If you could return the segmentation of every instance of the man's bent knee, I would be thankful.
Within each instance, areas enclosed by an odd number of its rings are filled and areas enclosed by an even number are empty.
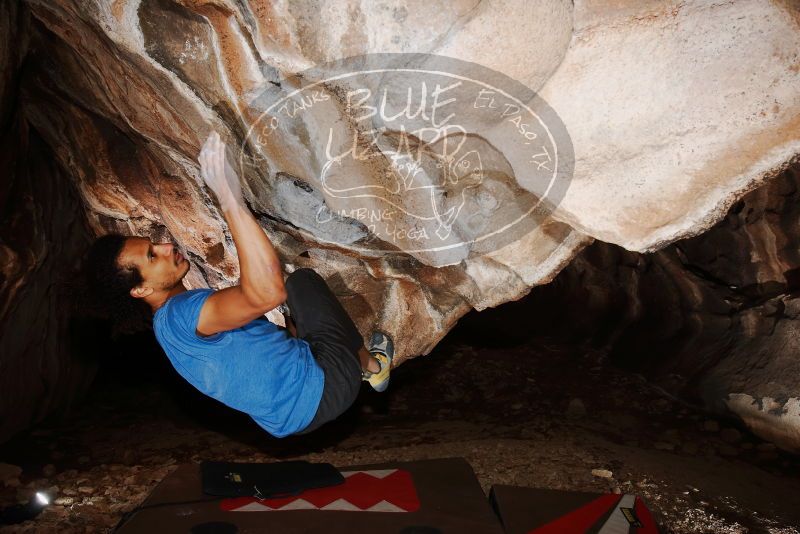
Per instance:
[[[291,280],[306,278],[317,278],[321,276],[314,270],[311,268],[305,267],[297,269],[288,275],[286,283],[288,284]]]
[[[296,270],[289,274],[286,280],[285,285],[288,291],[290,290],[290,286],[292,286],[297,282],[303,280],[308,280],[319,276],[313,269],[309,268],[301,268]]]

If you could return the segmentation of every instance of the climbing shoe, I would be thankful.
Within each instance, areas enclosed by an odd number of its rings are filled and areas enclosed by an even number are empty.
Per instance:
[[[380,363],[380,371],[374,373],[367,370],[362,372],[363,380],[367,381],[375,391],[382,392],[386,390],[389,384],[391,366],[394,353],[394,347],[391,338],[386,334],[380,331],[376,331],[372,334],[368,348],[369,353]]]

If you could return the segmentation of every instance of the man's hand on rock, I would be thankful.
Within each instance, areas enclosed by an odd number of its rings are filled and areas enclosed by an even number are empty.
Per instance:
[[[219,202],[222,209],[227,210],[242,204],[241,188],[238,176],[230,164],[226,156],[225,145],[215,130],[209,136],[202,148],[198,158],[200,165],[201,175],[205,184],[213,191]]]

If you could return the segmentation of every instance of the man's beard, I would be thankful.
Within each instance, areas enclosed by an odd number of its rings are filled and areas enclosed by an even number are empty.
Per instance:
[[[163,290],[168,291],[169,291],[175,288],[179,285],[182,284],[182,280],[184,276],[188,273],[188,269],[186,272],[181,275],[177,276],[175,280],[173,282],[164,284]]]

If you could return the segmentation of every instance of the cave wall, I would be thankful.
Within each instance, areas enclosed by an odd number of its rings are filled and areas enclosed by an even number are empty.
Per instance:
[[[247,109],[247,96],[277,73],[292,73],[328,56],[317,56],[321,48],[330,53],[331,43],[313,44],[312,39],[339,40],[338,34],[329,36],[309,18],[316,10],[301,3],[280,7],[288,12],[270,14],[262,3],[236,5],[184,4],[173,2],[117,2],[112,6],[50,1],[29,3],[42,53],[30,59],[41,66],[24,90],[37,105],[28,109],[28,118],[55,149],[59,162],[71,171],[86,206],[90,224],[97,234],[112,230],[174,239],[194,262],[186,283],[192,287],[221,287],[235,283],[239,275],[235,249],[221,214],[207,191],[199,185],[197,153],[209,131],[216,128],[231,145],[238,146],[253,111]],[[343,301],[365,338],[374,327],[395,335],[398,361],[429,352],[466,310],[499,304],[552,277],[576,250],[591,240],[550,217],[515,243],[482,256],[438,268],[403,252],[367,255],[317,239],[301,217],[314,220],[314,213],[292,217],[293,204],[303,207],[305,190],[296,183],[315,184],[316,178],[293,163],[294,146],[269,157],[270,176],[244,176],[246,198],[287,265],[313,267],[323,274]],[[542,67],[534,61],[525,77],[532,84],[542,84],[543,72],[557,65],[570,33],[562,21],[555,58]],[[531,20],[568,19],[559,1],[554,14],[538,13],[539,7],[525,7]],[[472,36],[490,33],[482,25],[508,13],[494,11],[468,25]],[[420,13],[427,33],[442,32],[437,18]],[[454,21],[475,16],[466,6],[445,14]],[[373,5],[376,26],[369,30],[378,34],[388,15]],[[277,43],[284,18],[296,35]],[[368,52],[366,40],[339,53]],[[349,18],[357,7],[349,5],[340,16]],[[408,35],[406,46],[422,46]],[[298,148],[319,152],[325,147],[311,146]],[[429,46],[438,51],[439,45],[432,36]],[[414,7],[430,10],[422,1]],[[270,20],[277,28],[263,26]],[[189,53],[199,46],[203,53]],[[401,335],[412,330],[416,336]]]
[[[24,30],[27,14],[18,2],[4,2],[0,7],[0,20],[2,81],[0,89],[0,160],[5,171],[0,188],[0,359],[0,442],[49,415],[64,415],[86,390],[94,375],[96,350],[92,337],[86,337],[88,324],[85,319],[79,320],[69,304],[76,297],[72,288],[78,264],[90,241],[90,234],[74,183],[67,173],[57,165],[51,149],[24,119],[19,86],[25,75],[24,61],[28,44]]]
[[[94,231],[122,230],[143,235],[171,235],[193,261],[189,285],[220,287],[234,283],[238,275],[235,249],[218,209],[199,182],[196,154],[210,129],[217,129],[231,146],[241,146],[256,113],[251,98],[267,84],[288,83],[287,76],[329,59],[372,52],[419,52],[449,55],[485,65],[539,91],[563,121],[574,147],[574,167],[565,198],[534,229],[501,248],[452,258],[414,252],[409,242],[376,253],[350,242],[331,243],[309,209],[321,191],[317,163],[323,159],[324,143],[315,141],[313,123],[282,132],[263,148],[261,169],[243,169],[247,199],[288,265],[315,267],[331,280],[365,336],[375,326],[397,336],[398,361],[428,353],[464,312],[519,298],[533,286],[548,282],[579,250],[596,238],[639,251],[655,250],[676,239],[703,232],[721,218],[736,198],[758,186],[800,151],[797,51],[800,47],[798,12],[793,4],[769,1],[656,3],[583,1],[505,2],[501,5],[462,0],[440,8],[421,1],[384,3],[333,2],[320,9],[312,2],[196,2],[165,0],[100,2],[28,0],[41,53],[34,59],[40,67],[24,90],[35,103],[27,114],[76,181]],[[352,168],[353,175],[369,185],[379,178],[367,165]],[[513,168],[506,174],[525,184],[525,169]],[[338,230],[353,233],[357,222],[349,218]]]
[[[237,282],[236,250],[216,203],[200,182],[196,155],[212,128],[232,147],[247,146],[247,133],[260,111],[252,98],[269,86],[296,83],[295,74],[332,59],[375,52],[428,53],[474,62],[518,81],[544,98],[570,136],[566,195],[527,232],[493,249],[468,248],[460,256],[415,251],[409,240],[373,250],[359,246],[363,237],[374,238],[354,218],[342,217],[332,232],[354,237],[333,242],[310,208],[336,201],[321,194],[320,167],[325,148],[316,125],[306,122],[284,130],[259,152],[261,167],[240,169],[248,204],[275,245],[286,267],[313,267],[324,275],[365,336],[378,327],[395,336],[398,362],[428,353],[469,309],[484,309],[517,299],[569,268],[559,279],[563,298],[587,312],[568,316],[573,332],[589,331],[613,344],[617,361],[659,376],[678,375],[711,385],[714,368],[719,375],[716,391],[782,399],[800,388],[797,379],[771,389],[755,370],[751,382],[740,382],[755,347],[768,348],[780,368],[779,351],[792,361],[784,319],[767,329],[774,305],[791,316],[791,302],[774,295],[753,307],[732,303],[707,278],[769,286],[767,271],[783,269],[771,255],[760,268],[743,256],[731,256],[729,270],[714,271],[724,262],[686,244],[727,222],[743,196],[761,194],[800,152],[800,9],[796,3],[774,0],[659,2],[586,0],[422,2],[298,2],[171,0],[26,0],[2,5],[7,43],[29,41],[30,47],[4,46],[2,110],[9,110],[8,80],[18,76],[19,122],[29,129],[27,145],[43,151],[38,136],[49,147],[54,184],[73,183],[92,235],[115,231],[175,240],[190,259],[189,287],[223,287]],[[504,160],[496,169],[520,196],[539,195],[527,169]],[[381,174],[366,164],[351,168],[354,179],[374,185]],[[77,221],[67,204],[41,209],[44,217]],[[501,213],[499,190],[486,189],[481,197],[488,212]],[[671,342],[637,353],[648,331]],[[499,119],[474,135],[488,139],[506,123]],[[36,259],[19,268],[6,258],[4,269],[31,273]],[[13,26],[19,12],[29,13],[29,24]],[[31,279],[17,273],[17,288],[29,287]],[[765,233],[759,255],[772,251]],[[739,350],[726,360],[722,347]],[[796,236],[783,228],[786,244]],[[0,303],[13,302],[10,291]],[[37,250],[33,236],[27,250]]]
[[[13,169],[3,188],[3,214],[0,218],[0,262],[3,266],[0,276],[0,351],[2,357],[0,379],[0,442],[50,415],[64,416],[84,394],[94,377],[97,366],[98,344],[108,337],[95,330],[97,323],[76,313],[70,303],[77,297],[73,289],[81,259],[90,242],[90,234],[80,202],[71,180],[56,164],[50,149],[34,130],[28,130],[23,122],[10,134],[17,139],[4,144],[2,160]]]
[[[590,345],[607,355],[612,364],[640,373],[670,393],[721,414],[738,417],[757,434],[792,452],[800,452],[800,397],[796,378],[800,375],[800,187],[800,166],[794,165],[738,201],[721,221],[701,235],[679,241],[655,253],[643,254],[597,240],[583,250],[550,284],[534,288],[528,296],[504,307],[470,316],[465,326],[477,338],[493,335],[519,344],[543,335]]]
[[[20,4],[18,0],[11,0],[0,5],[0,127],[3,134],[9,129],[15,107],[19,68],[21,60],[24,55],[25,43],[25,36],[20,34],[20,30],[23,25]]]

